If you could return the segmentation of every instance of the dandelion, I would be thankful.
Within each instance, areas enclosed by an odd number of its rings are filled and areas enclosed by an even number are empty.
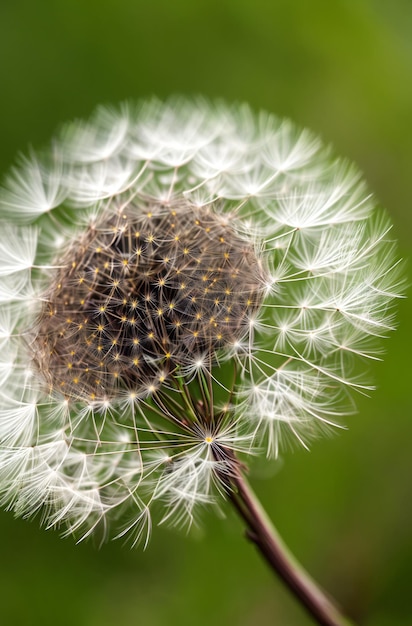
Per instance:
[[[1,194],[0,275],[0,496],[3,506],[26,518],[39,513],[44,524],[84,538],[101,528],[107,536],[131,536],[132,542],[147,541],[152,525],[152,510],[163,510],[158,521],[191,525],[199,508],[229,497],[243,516],[263,553],[270,550],[261,538],[265,528],[242,473],[249,454],[277,455],[284,442],[293,438],[305,447],[318,433],[340,424],[339,417],[353,410],[353,393],[369,391],[356,363],[380,357],[375,341],[393,328],[392,300],[400,293],[400,274],[387,219],[377,210],[356,168],[335,156],[316,137],[268,114],[253,115],[249,108],[178,99],[163,103],[152,100],[138,107],[100,108],[89,122],[74,122],[63,128],[48,153],[22,158],[6,179]]]

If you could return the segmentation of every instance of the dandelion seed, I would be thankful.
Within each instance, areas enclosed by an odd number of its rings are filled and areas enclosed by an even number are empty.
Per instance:
[[[25,517],[40,512],[47,527],[60,526],[82,538],[100,527],[120,537],[130,532],[134,542],[149,535],[152,505],[164,504],[163,522],[192,523],[198,505],[214,504],[233,487],[232,483],[249,454],[277,455],[284,440],[292,437],[305,446],[317,433],[329,428],[353,408],[349,392],[367,389],[352,361],[379,355],[373,340],[393,328],[392,300],[401,290],[400,272],[386,219],[381,218],[356,169],[333,157],[317,138],[271,116],[254,116],[248,108],[178,100],[151,101],[137,108],[99,109],[89,123],[75,122],[66,127],[54,143],[48,162],[31,155],[9,174],[1,194],[0,275],[0,503]]]

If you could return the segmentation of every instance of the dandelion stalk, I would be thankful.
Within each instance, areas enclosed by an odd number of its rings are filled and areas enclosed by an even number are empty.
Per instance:
[[[298,600],[321,626],[350,626],[351,622],[341,613],[333,601],[309,575],[297,561],[283,541],[244,476],[240,471],[232,479],[233,490],[228,490],[228,496],[247,527],[246,535],[255,545],[271,568],[284,582]]]

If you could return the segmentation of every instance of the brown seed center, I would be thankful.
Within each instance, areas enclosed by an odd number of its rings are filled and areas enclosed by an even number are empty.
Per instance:
[[[44,304],[38,319],[32,344],[34,360],[53,391],[58,390],[68,397],[98,401],[115,397],[120,388],[132,391],[138,397],[156,390],[174,370],[189,368],[201,357],[206,356],[212,364],[218,350],[239,340],[248,332],[250,320],[260,306],[265,282],[265,272],[252,244],[237,232],[232,222],[212,209],[198,208],[184,204],[172,207],[154,203],[143,207],[130,203],[125,209],[107,212],[97,224],[89,226],[83,237],[72,243],[65,255],[44,298]]]

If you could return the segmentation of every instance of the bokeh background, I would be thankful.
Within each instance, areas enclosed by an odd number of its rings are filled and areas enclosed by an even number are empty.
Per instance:
[[[340,153],[358,162],[377,197],[391,214],[403,257],[411,257],[412,220],[412,3],[408,0],[188,0],[0,0],[0,171],[5,173],[19,150],[43,146],[63,120],[89,115],[97,103],[113,103],[130,98],[179,93],[222,97],[230,101],[248,101],[252,106],[287,116],[316,131]],[[288,544],[306,567],[333,594],[359,624],[370,626],[403,626],[412,625],[412,366],[411,299],[399,303],[399,329],[387,342],[385,363],[372,364],[371,373],[378,388],[371,398],[359,398],[359,415],[349,419],[349,430],[313,444],[311,453],[298,449],[286,452],[279,463],[255,467],[252,483]],[[0,512],[0,622],[5,625],[150,626],[253,626],[309,626],[312,621],[269,571],[242,534],[242,526],[228,508],[226,520],[205,511],[202,527],[187,535],[177,530],[156,529],[146,553],[113,541],[99,550],[89,543],[79,545],[38,528],[38,521],[14,520],[10,513]]]

